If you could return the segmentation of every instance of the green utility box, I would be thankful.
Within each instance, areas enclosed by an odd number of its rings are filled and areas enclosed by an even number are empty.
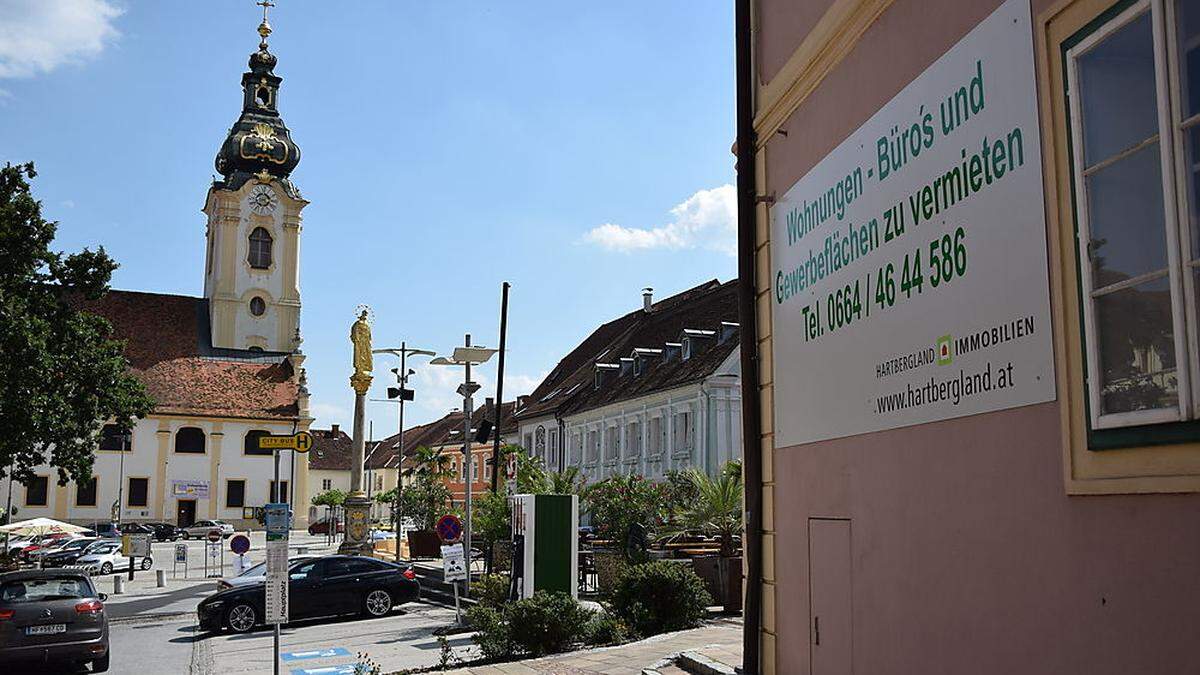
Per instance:
[[[529,598],[538,590],[567,592],[573,597],[578,597],[578,497],[574,495],[535,495],[524,494],[512,496],[513,569],[515,593],[518,598]]]

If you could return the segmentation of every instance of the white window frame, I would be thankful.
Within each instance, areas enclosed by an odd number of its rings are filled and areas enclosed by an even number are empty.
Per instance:
[[[1190,223],[1178,213],[1187,213],[1187,188],[1180,114],[1177,34],[1174,17],[1174,2],[1159,0],[1142,0],[1127,9],[1068,50],[1066,57],[1072,143],[1075,150],[1072,162],[1079,234],[1077,240],[1085,339],[1084,350],[1089,375],[1087,384],[1091,429],[1106,429],[1173,422],[1200,417],[1200,397],[1193,397],[1192,382],[1200,382],[1200,363],[1189,356],[1196,339],[1196,322],[1195,291],[1191,272],[1200,262],[1182,263],[1182,251],[1190,250]],[[1178,406],[1170,408],[1101,414],[1102,375],[1094,304],[1095,299],[1088,247],[1090,240],[1089,205],[1085,180],[1083,135],[1078,66],[1078,58],[1147,12],[1151,12],[1158,116],[1158,135],[1101,162],[1107,167],[1113,160],[1127,157],[1152,142],[1159,143],[1167,253],[1167,275],[1170,285],[1173,331],[1175,347]],[[1162,272],[1152,272],[1121,282],[1114,292],[1161,278]],[[1197,116],[1188,120],[1189,127],[1200,121]]]
[[[626,463],[634,463],[638,460],[642,453],[642,439],[643,429],[641,419],[636,417],[626,423],[624,431],[625,439],[623,448],[624,459]]]

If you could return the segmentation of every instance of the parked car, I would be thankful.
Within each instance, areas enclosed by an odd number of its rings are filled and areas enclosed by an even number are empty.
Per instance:
[[[85,526],[95,533],[96,536],[108,538],[120,538],[122,535],[122,531],[116,524],[109,522],[96,522]]]
[[[41,552],[56,545],[63,540],[68,540],[74,536],[66,533],[54,533],[34,537],[24,546],[16,550],[10,549],[11,552],[17,553],[20,558],[25,561],[31,561],[41,554]]]
[[[91,663],[91,673],[108,671],[110,657],[108,627],[103,602],[108,597],[98,592],[87,575],[72,570],[32,570],[0,574],[0,662],[11,668],[18,662],[78,666]],[[28,668],[8,672],[34,672]]]
[[[264,562],[252,566],[236,576],[219,579],[217,583],[218,590],[224,590],[230,588],[265,582],[265,574],[266,564]],[[315,557],[311,555],[297,555],[289,557],[289,565],[311,559]]]
[[[289,566],[289,621],[358,613],[370,618],[386,616],[396,605],[417,600],[421,591],[412,568],[368,557],[332,555],[299,562]],[[197,608],[201,630],[216,632],[226,629],[239,633],[249,631],[262,623],[265,615],[265,584],[255,583],[219,591],[201,602]]]
[[[112,542],[107,540],[96,537],[84,537],[71,540],[57,550],[46,553],[42,558],[43,567],[62,567],[74,564],[92,546],[100,542]]]
[[[152,529],[152,538],[156,541],[175,541],[185,536],[185,531],[173,524],[164,522],[149,522],[144,524]]]
[[[76,560],[76,565],[85,566],[99,574],[108,574],[116,570],[129,570],[131,560],[136,569],[148,570],[153,566],[153,559],[149,557],[134,557],[124,556],[121,551],[121,542],[107,541],[96,544]]]
[[[308,531],[309,535],[328,534],[330,530],[330,519],[326,518],[322,518],[309,524]],[[344,534],[345,525],[345,521],[337,518],[335,528],[336,534]]]
[[[230,538],[235,532],[233,526],[220,520],[202,520],[196,522],[192,525],[183,529],[185,539],[202,539],[206,537],[210,531],[215,529],[220,530],[222,538]]]
[[[146,523],[130,522],[125,522],[120,525],[121,535],[131,535],[140,534],[153,535],[155,529]]]

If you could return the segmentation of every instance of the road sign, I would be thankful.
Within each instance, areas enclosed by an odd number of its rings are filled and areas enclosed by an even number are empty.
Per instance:
[[[264,510],[266,534],[268,541],[277,539],[286,540],[290,529],[290,509],[287,503],[271,503],[266,505]]]
[[[217,528],[213,528],[207,532],[206,537],[209,542],[218,542],[221,540],[222,536],[221,530]]]
[[[250,550],[250,541],[248,537],[242,534],[238,534],[233,537],[230,542],[230,549],[237,554],[244,554]]]
[[[467,573],[465,563],[465,557],[462,544],[442,545],[441,550],[443,565],[444,581],[452,581],[463,580],[467,578]]]
[[[186,563],[188,555],[188,548],[186,544],[179,543],[174,546],[174,563]]]
[[[266,568],[265,583],[266,599],[265,608],[266,612],[265,623],[270,624],[287,623],[288,607],[288,543],[286,539],[268,540],[266,547]]]
[[[295,434],[283,435],[273,435],[263,436],[259,438],[259,449],[292,449],[298,452],[305,453],[309,451],[313,445],[314,437],[309,432],[303,431]]]
[[[435,528],[438,535],[442,542],[446,544],[456,542],[462,537],[463,528],[461,520],[456,516],[452,514],[448,514],[443,516],[438,520]]]

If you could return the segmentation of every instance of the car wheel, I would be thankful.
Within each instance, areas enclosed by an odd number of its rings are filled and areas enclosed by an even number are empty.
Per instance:
[[[377,618],[385,616],[390,613],[393,606],[393,601],[389,592],[382,589],[376,589],[371,591],[365,596],[364,603],[364,611],[366,615]]]
[[[142,559],[140,566],[141,570],[148,570],[152,568],[153,562],[152,558],[147,557]]]
[[[100,567],[100,574],[105,575],[110,574],[113,570],[113,565],[109,562],[103,562]]]
[[[233,606],[226,612],[225,619],[225,623],[233,632],[242,633],[250,631],[258,622],[257,611],[253,606],[247,603],[240,603]]]
[[[94,659],[91,663],[91,672],[95,673],[108,672],[110,665],[110,654],[106,654],[102,658]]]

